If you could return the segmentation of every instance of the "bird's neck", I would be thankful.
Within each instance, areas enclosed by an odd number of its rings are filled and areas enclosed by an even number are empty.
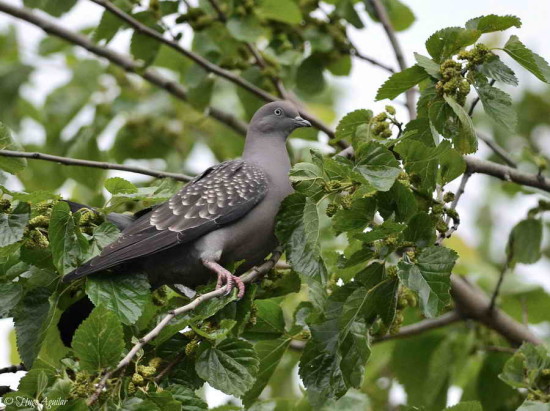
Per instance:
[[[259,137],[252,138],[248,136],[246,140],[242,158],[246,161],[250,161],[257,164],[272,178],[280,178],[288,180],[288,174],[291,166],[286,144],[286,137],[283,135],[263,135]]]

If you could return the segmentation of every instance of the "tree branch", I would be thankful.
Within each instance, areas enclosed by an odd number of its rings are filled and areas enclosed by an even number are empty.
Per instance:
[[[188,304],[168,312],[157,325],[136,343],[128,353],[117,365],[114,369],[105,372],[96,387],[95,391],[87,400],[88,407],[95,403],[106,386],[108,381],[114,374],[128,366],[137,353],[148,343],[158,336],[159,334],[170,321],[177,316],[195,309],[204,302],[221,296],[225,294],[229,285],[220,288],[199,296]],[[252,283],[261,277],[273,268],[283,252],[278,248],[273,251],[271,258],[258,267],[243,275],[241,278],[244,283]]]
[[[162,34],[151,28],[143,24],[117,7],[112,3],[106,0],[90,0],[101,6],[112,13],[132,27],[138,32],[148,36],[168,46],[177,51],[197,64],[207,71],[215,74],[229,81],[246,90],[267,102],[278,101],[277,97],[258,87],[230,71],[226,70],[195,53],[180,46],[178,42],[165,38]],[[313,126],[324,132],[330,137],[334,138],[334,132],[317,118],[306,112],[302,112],[302,117],[310,121]]]
[[[157,178],[172,178],[176,180],[185,182],[189,181],[194,177],[183,174],[167,172],[146,169],[141,167],[128,166],[112,163],[78,159],[58,156],[36,152],[24,152],[5,150],[0,150],[0,156],[7,157],[25,158],[32,159],[54,162],[67,166],[78,166],[123,171],[151,176]]]
[[[380,21],[393,48],[395,56],[401,71],[405,70],[407,66],[400,44],[395,34],[395,31],[391,23],[386,9],[381,0],[370,0],[378,18]],[[406,95],[406,104],[409,114],[411,120],[416,117],[414,95],[414,90],[407,90]]]
[[[70,31],[46,18],[40,16],[25,8],[15,7],[0,0],[0,11],[39,27],[47,33],[61,38],[71,43],[81,47],[98,56],[106,59],[113,64],[119,66],[128,72],[136,74],[151,83],[165,90],[177,98],[184,101],[188,100],[186,91],[180,84],[165,77],[151,69],[143,70],[142,65],[128,56],[97,45],[81,34]],[[246,134],[246,124],[237,118],[214,107],[209,107],[206,111],[210,116],[225,124],[239,134]]]
[[[513,168],[517,168],[517,164],[506,151],[505,149],[500,146],[493,140],[488,136],[482,133],[476,133],[478,138],[482,141],[499,157],[509,166]]]
[[[373,65],[378,67],[390,73],[395,73],[395,70],[391,67],[371,57],[367,56],[360,52],[358,48],[350,41],[349,42],[349,43],[351,47],[350,54]]]
[[[539,174],[533,174],[520,171],[516,169],[489,161],[482,160],[468,156],[463,158],[465,159],[468,171],[472,173],[477,173],[486,174],[498,178],[502,180],[516,183],[525,186],[537,188],[545,191],[550,192],[550,179]]]
[[[506,262],[501,269],[497,283],[491,297],[490,302],[488,309],[489,312],[492,312],[494,309],[496,304],[496,300],[500,291],[506,271],[508,270],[508,261],[506,261]]]
[[[397,334],[390,334],[374,339],[372,343],[378,343],[398,339],[402,339],[417,335],[430,330],[443,327],[463,320],[457,311],[452,311],[433,319],[427,319],[414,324],[402,327]]]
[[[19,371],[25,371],[26,369],[23,363],[18,365],[14,365],[0,369],[0,374],[11,373],[15,373]]]

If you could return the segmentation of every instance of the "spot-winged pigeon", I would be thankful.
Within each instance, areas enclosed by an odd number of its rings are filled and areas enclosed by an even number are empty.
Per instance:
[[[209,168],[185,186],[166,202],[145,213],[135,220],[120,222],[126,226],[117,240],[104,248],[100,254],[64,277],[64,281],[69,281],[88,275],[108,270],[141,271],[146,272],[153,287],[164,285],[183,285],[191,288],[209,281],[214,275],[218,275],[218,288],[227,283],[229,291],[234,285],[239,288],[239,298],[245,293],[242,281],[224,268],[228,264],[244,260],[236,274],[242,273],[263,261],[276,245],[274,230],[275,218],[281,202],[292,190],[288,177],[290,162],[285,142],[289,134],[298,127],[310,127],[310,123],[302,118],[294,106],[287,102],[279,101],[264,105],[253,116],[248,129],[242,159],[227,161]]]

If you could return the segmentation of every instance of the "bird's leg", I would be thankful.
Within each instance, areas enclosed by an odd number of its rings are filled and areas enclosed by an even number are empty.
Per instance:
[[[233,289],[235,286],[239,289],[237,296],[239,299],[243,297],[245,290],[245,286],[243,282],[239,277],[234,275],[216,262],[208,260],[203,259],[202,262],[204,266],[216,273],[218,277],[217,282],[216,289],[218,289],[225,285],[227,288],[228,295]]]

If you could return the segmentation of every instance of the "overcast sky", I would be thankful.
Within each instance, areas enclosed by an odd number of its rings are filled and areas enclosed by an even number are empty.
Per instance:
[[[510,34],[517,34],[525,45],[549,60],[550,54],[550,43],[548,39],[548,27],[550,20],[550,0],[463,0],[459,1],[441,0],[402,0],[414,10],[417,20],[408,31],[397,34],[409,64],[413,62],[413,51],[425,54],[424,41],[436,30],[450,26],[462,26],[468,19],[486,14],[515,14],[523,20],[523,28],[508,30],[500,39],[503,45]],[[337,108],[339,116],[358,108],[382,109],[387,102],[373,103],[377,88],[389,77],[387,73],[365,62],[355,60],[351,77],[334,79],[341,90],[341,96]],[[368,29],[352,32],[352,38],[356,46],[363,53],[390,64],[396,67],[394,54],[380,25],[367,21]],[[67,80],[68,76],[60,60],[51,59],[32,77],[32,85],[24,89],[25,96],[35,102],[40,103],[50,91]],[[458,209],[461,215],[462,223],[458,234],[467,239],[469,243],[476,244],[475,222],[471,212],[484,189],[487,180],[477,176],[472,179]],[[65,27],[74,29],[96,24],[101,14],[101,7],[84,0],[80,0],[78,6],[61,19]],[[525,211],[532,206],[532,199],[526,199],[513,204],[501,205],[499,209],[506,223],[499,227],[495,235],[501,238],[507,238],[510,228],[525,215]],[[22,54],[25,60],[32,61],[36,59],[35,47],[44,35],[42,31],[28,24],[16,22],[19,35],[24,47]],[[540,263],[527,269],[520,267],[520,271],[533,281],[541,283],[550,289],[550,277],[547,273],[549,266],[545,263]],[[9,330],[13,328],[10,320],[0,320],[0,367],[10,365],[5,343]],[[519,91],[525,88],[540,89],[546,86],[522,70],[516,69],[520,80]],[[5,30],[8,24],[15,22],[13,18],[0,14],[0,31]],[[122,36],[113,43],[114,48],[124,48],[129,38]],[[0,386],[14,381],[13,375],[3,374],[0,378]],[[210,159],[205,159],[203,164],[198,164],[197,168],[205,168]],[[483,146],[478,155],[483,156],[486,150]],[[12,3],[21,4],[21,0],[8,0]],[[29,135],[21,137],[27,139],[37,138]],[[30,133],[40,133],[32,129]],[[502,241],[500,247],[505,248]]]

